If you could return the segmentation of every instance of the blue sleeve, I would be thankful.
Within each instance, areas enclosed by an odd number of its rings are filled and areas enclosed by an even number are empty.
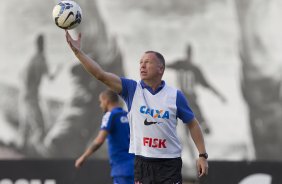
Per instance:
[[[133,99],[134,94],[136,89],[137,83],[136,81],[130,79],[122,78],[121,77],[122,85],[122,90],[120,94],[120,95],[123,99],[127,105],[128,111],[130,111]]]
[[[188,104],[188,102],[184,95],[181,91],[178,90],[177,93],[176,103],[177,109],[177,117],[181,119],[183,122],[184,123],[188,123],[192,121],[190,120],[193,120],[195,116],[194,115],[194,114]]]
[[[107,132],[111,132],[112,128],[114,125],[113,121],[114,113],[108,112],[103,116],[102,121],[102,123],[100,129],[101,130],[106,130]]]

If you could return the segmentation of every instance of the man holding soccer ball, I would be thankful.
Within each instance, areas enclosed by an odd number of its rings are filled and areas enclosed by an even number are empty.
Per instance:
[[[140,73],[141,81],[136,81],[129,79],[121,78],[114,74],[105,71],[93,60],[86,55],[81,49],[81,34],[78,35],[78,39],[74,40],[66,30],[66,39],[70,47],[85,69],[90,73],[98,80],[102,82],[112,90],[121,95],[128,107],[128,116],[130,127],[130,145],[129,152],[135,154],[134,179],[136,184],[141,184],[156,183],[163,184],[182,183],[181,168],[182,170],[181,150],[181,146],[176,134],[177,118],[180,118],[187,126],[200,155],[197,161],[197,170],[200,177],[208,174],[208,167],[207,156],[203,135],[200,126],[188,104],[186,99],[181,91],[168,86],[162,79],[165,68],[165,61],[163,57],[160,53],[153,51],[148,51],[144,53],[140,61]]]

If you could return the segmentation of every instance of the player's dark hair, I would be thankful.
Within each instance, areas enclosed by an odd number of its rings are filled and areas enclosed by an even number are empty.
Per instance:
[[[160,52],[152,51],[151,50],[149,51],[144,52],[147,54],[148,53],[154,53],[159,60],[165,68],[165,60],[162,54],[158,53]]]
[[[109,100],[110,102],[114,103],[118,103],[119,102],[119,98],[118,94],[113,91],[109,89],[107,89],[102,92],[101,93],[101,94],[106,96]]]

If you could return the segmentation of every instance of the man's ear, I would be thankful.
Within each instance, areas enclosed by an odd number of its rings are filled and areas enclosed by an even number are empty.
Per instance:
[[[165,68],[163,65],[162,66],[161,64],[160,70],[163,75]]]

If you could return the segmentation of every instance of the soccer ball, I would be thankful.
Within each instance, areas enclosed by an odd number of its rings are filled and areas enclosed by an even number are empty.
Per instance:
[[[60,1],[53,9],[53,13],[52,13],[55,24],[59,27],[63,29],[72,29],[76,27],[81,23],[82,17],[82,12],[80,7],[76,2],[68,0],[64,0],[66,1]]]

